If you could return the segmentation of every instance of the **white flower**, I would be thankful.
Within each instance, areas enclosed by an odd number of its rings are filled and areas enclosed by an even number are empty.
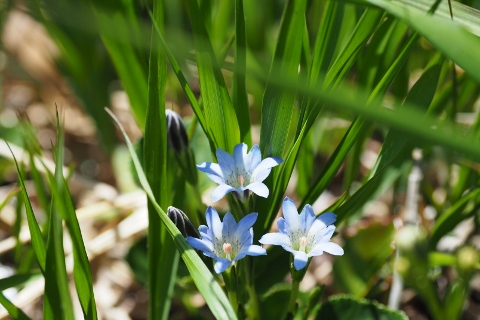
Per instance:
[[[267,198],[269,194],[269,190],[263,182],[271,172],[271,168],[283,162],[280,157],[271,157],[261,160],[261,152],[258,146],[255,144],[247,154],[247,146],[244,142],[235,146],[233,156],[221,149],[217,149],[216,154],[218,160],[218,164],[209,162],[205,162],[197,165],[198,169],[208,174],[209,178],[220,185],[213,191],[212,201],[216,202],[222,198],[228,193],[233,191],[237,193],[239,197],[243,199],[244,195],[244,191],[249,190],[262,197]]]
[[[294,256],[294,266],[296,270],[302,269],[307,265],[308,259],[314,256],[322,255],[325,252],[335,255],[343,255],[344,251],[339,245],[329,241],[335,230],[333,223],[337,220],[335,214],[328,212],[316,217],[311,206],[306,205],[299,216],[296,206],[292,200],[286,197],[282,205],[284,218],[277,219],[278,232],[266,234],[258,241],[263,244],[281,245],[286,251],[291,252]]]

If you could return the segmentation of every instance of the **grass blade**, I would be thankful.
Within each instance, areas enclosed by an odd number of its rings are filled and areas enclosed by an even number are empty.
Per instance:
[[[203,15],[198,5],[197,0],[190,0],[190,14],[194,36],[194,43],[196,54],[198,73],[200,84],[200,89],[203,105],[204,116],[207,121],[207,131],[213,140],[215,148],[220,148],[228,152],[233,152],[234,146],[240,142],[240,132],[233,105],[231,100],[221,71],[206,29],[204,23]]]
[[[234,105],[239,125],[240,133],[240,141],[242,141],[249,145],[251,145],[250,119],[249,106],[246,87],[246,40],[245,21],[243,4],[243,0],[235,0],[235,50],[234,69],[232,95],[232,99],[235,103]]]
[[[265,90],[262,105],[261,128],[261,135],[260,146],[263,156],[278,155],[282,157],[287,140],[294,106],[295,93],[291,91],[287,92],[280,90],[269,80]],[[305,20],[306,0],[298,0],[296,1],[287,1],[284,10],[283,16],[274,56],[270,68],[269,79],[275,75],[283,78],[297,79],[302,47],[302,36],[304,32],[305,24]]]
[[[30,320],[30,319],[22,310],[18,308],[6,298],[2,292],[0,292],[0,304],[3,305],[8,312],[11,317],[16,320]]]
[[[168,203],[170,193],[167,182],[167,146],[165,108],[166,82],[167,77],[166,58],[165,53],[161,50],[157,34],[152,31],[148,84],[148,101],[144,140],[144,163],[146,174],[154,196],[161,208],[166,208]],[[178,261],[178,255],[172,239],[168,234],[153,204],[149,200],[148,207],[148,250],[147,255],[148,263],[149,319],[168,319],[172,291],[176,276]],[[157,27],[163,28],[164,20],[163,6],[159,3],[154,3],[153,18]]]

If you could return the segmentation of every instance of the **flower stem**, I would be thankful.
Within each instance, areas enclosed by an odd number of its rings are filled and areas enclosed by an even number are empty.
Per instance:
[[[294,315],[296,310],[296,302],[299,291],[299,287],[300,281],[294,280],[292,283],[292,288],[290,298],[289,305],[288,309],[290,314]]]
[[[231,266],[225,271],[224,275],[224,279],[227,290],[229,300],[232,307],[235,313],[237,313],[238,309],[238,303],[236,290],[236,286],[237,280],[235,266]]]
[[[255,289],[253,281],[254,277],[253,261],[252,257],[248,257],[247,262],[244,269],[246,278],[247,285],[247,289],[249,296],[249,312],[252,319],[261,319],[259,307],[259,303],[257,293]]]

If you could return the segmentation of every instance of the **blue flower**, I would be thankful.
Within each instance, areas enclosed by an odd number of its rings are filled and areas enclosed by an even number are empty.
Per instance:
[[[277,219],[278,232],[266,234],[258,241],[263,244],[281,245],[286,251],[291,252],[294,256],[294,266],[296,270],[301,270],[307,265],[308,259],[314,256],[322,255],[325,252],[335,255],[343,255],[344,251],[339,245],[330,241],[335,229],[333,224],[336,220],[336,215],[330,212],[328,212],[316,217],[311,206],[306,205],[299,216],[296,206],[292,200],[286,197],[283,202],[282,206],[284,218]]]
[[[206,213],[206,220],[208,226],[202,225],[199,228],[201,239],[190,237],[186,239],[189,244],[196,249],[203,251],[204,255],[216,260],[214,268],[217,273],[223,272],[232,264],[248,255],[253,256],[266,255],[266,250],[258,245],[252,245],[253,241],[253,231],[252,227],[257,218],[258,213],[250,213],[243,218],[237,223],[230,211],[225,214],[223,222],[221,221],[217,212],[213,207],[208,207]]]
[[[219,148],[216,152],[216,156],[218,160],[218,164],[209,162],[205,162],[197,165],[198,169],[208,174],[209,178],[220,185],[214,190],[211,201],[215,202],[221,199],[228,193],[233,191],[237,193],[240,198],[244,199],[244,192],[249,190],[262,197],[267,198],[269,194],[269,190],[263,182],[271,172],[271,168],[283,162],[280,157],[271,157],[261,160],[261,152],[258,146],[255,144],[247,154],[247,146],[244,142],[235,146],[233,156]]]

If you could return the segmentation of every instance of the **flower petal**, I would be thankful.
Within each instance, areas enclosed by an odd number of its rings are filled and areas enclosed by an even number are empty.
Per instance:
[[[217,258],[216,261],[214,265],[214,269],[217,274],[224,272],[231,264],[233,262],[228,259],[222,258]]]
[[[268,172],[265,176],[265,171],[273,167],[278,165],[284,161],[279,157],[270,157],[261,161],[260,163],[255,169],[252,174],[252,178],[256,181],[260,181],[261,182],[267,177],[270,172]]]
[[[316,246],[318,243],[329,242],[336,228],[334,225],[330,225],[317,234],[315,236],[314,242],[313,246]]]
[[[248,189],[250,190],[259,196],[265,198],[267,198],[269,194],[269,190],[266,185],[261,182],[257,182],[250,184],[244,189]]]
[[[247,159],[247,152],[248,146],[244,143],[239,143],[241,144],[237,144],[234,148],[234,153],[235,167],[237,176],[241,176],[240,175],[244,176],[245,174],[245,163]]]
[[[226,184],[220,184],[214,191],[212,195],[212,201],[215,202],[219,201],[221,199],[228,193],[235,190],[233,187]]]
[[[216,156],[224,178],[231,176],[234,171],[235,167],[234,162],[234,158],[230,154],[223,150],[219,148],[216,151]]]
[[[277,219],[277,227],[279,232],[288,236],[290,235],[289,229],[285,219],[281,217]]]
[[[302,227],[303,232],[307,232],[315,221],[316,217],[312,208],[311,205],[307,204],[308,205],[305,205],[299,217],[300,223]]]
[[[343,247],[342,249],[340,245],[339,245],[333,242],[322,242],[317,245],[308,253],[308,257],[316,256],[321,255],[324,251],[333,255],[343,255],[344,253]]]
[[[227,212],[224,217],[223,222],[222,234],[226,241],[232,241],[229,239],[232,239],[237,229],[237,224],[234,217],[233,216],[230,212]]]
[[[259,214],[255,212],[247,215],[240,220],[237,226],[237,231],[236,229],[237,234],[241,235],[247,230],[252,227],[255,222],[256,222],[258,215]]]
[[[262,236],[260,240],[258,241],[262,244],[266,244],[291,246],[291,242],[289,237],[286,235],[281,233],[275,232],[277,233],[268,233]]]
[[[315,220],[311,226],[310,230],[308,232],[309,236],[317,235],[318,234],[324,229],[335,222],[336,218],[336,215],[330,212],[326,212],[328,213],[324,213],[315,219]]]
[[[214,244],[210,241],[204,240],[189,236],[189,237],[186,238],[186,241],[194,248],[201,251],[208,252],[212,253],[214,248],[213,245]]]
[[[226,184],[225,179],[223,179],[223,178],[213,174],[207,174],[208,177],[214,182],[220,184]]]
[[[246,252],[247,255],[252,256],[266,255],[267,254],[266,249],[262,248],[261,246],[255,245],[251,245],[242,250],[241,253]]]
[[[260,149],[258,145],[254,145],[251,149],[247,155],[247,159],[245,165],[245,170],[250,173],[253,173],[256,167],[260,164],[261,160],[261,153]]]
[[[295,251],[294,256],[294,263],[293,263],[296,270],[300,270],[304,268],[307,264],[308,260],[308,257],[306,253],[302,251]]]
[[[202,239],[204,240],[213,241],[213,235],[211,231],[208,227],[204,225],[200,225],[198,229],[200,233]]]
[[[283,202],[282,207],[284,217],[288,225],[289,230],[290,234],[294,234],[296,231],[300,229],[300,224],[298,212],[294,202],[290,198],[286,197]]]
[[[197,169],[210,175],[214,175],[223,179],[224,176],[223,175],[220,165],[216,163],[208,162],[204,162],[195,166],[197,166]]]
[[[206,221],[212,233],[213,237],[217,238],[221,238],[222,234],[222,223],[217,212],[213,207],[209,206],[206,211]]]

